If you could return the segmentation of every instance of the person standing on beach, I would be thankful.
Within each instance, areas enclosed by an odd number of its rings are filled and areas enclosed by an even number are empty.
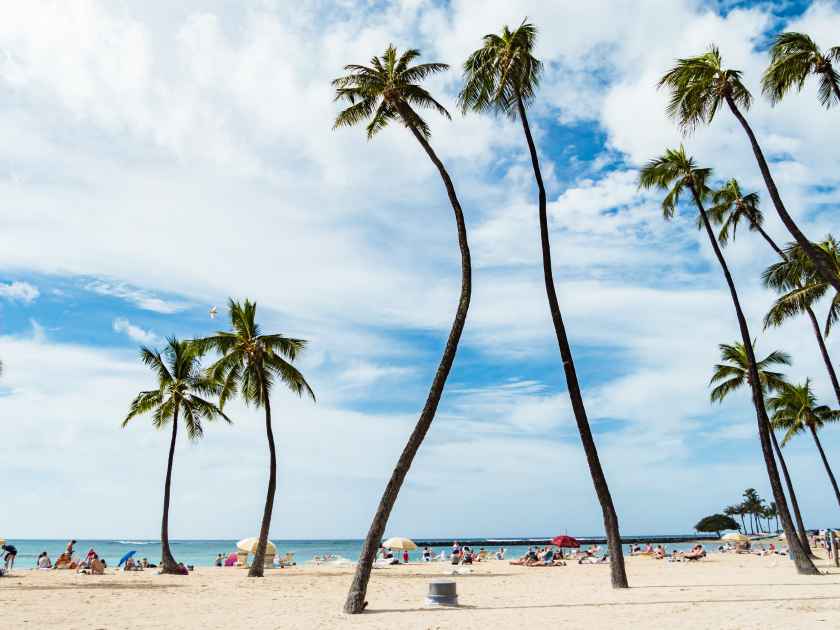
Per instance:
[[[78,542],[74,539],[70,540],[66,548],[65,553],[68,559],[68,560],[73,558],[72,557],[74,550],[74,545]]]

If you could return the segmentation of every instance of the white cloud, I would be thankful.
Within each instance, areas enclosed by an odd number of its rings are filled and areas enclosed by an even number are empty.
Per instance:
[[[152,331],[148,331],[139,326],[133,324],[125,318],[115,318],[112,325],[115,332],[123,333],[133,340],[145,345],[155,345],[161,343],[161,338]]]
[[[86,289],[100,295],[115,297],[132,303],[141,309],[164,314],[173,314],[188,308],[188,304],[166,301],[147,292],[139,289],[129,287],[124,284],[115,284],[97,280],[84,285]]]
[[[18,301],[29,304],[36,300],[40,294],[38,288],[28,283],[16,281],[9,283],[0,283],[0,298],[3,298],[14,301]]]

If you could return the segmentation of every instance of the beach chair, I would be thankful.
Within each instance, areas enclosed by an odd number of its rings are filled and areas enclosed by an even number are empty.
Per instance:
[[[294,557],[294,552],[287,552],[283,557],[279,558],[278,562],[280,567],[282,568],[290,566],[295,566],[296,564]]]
[[[237,561],[235,566],[242,568],[248,567],[248,560],[249,552],[239,550],[241,551],[237,551]]]

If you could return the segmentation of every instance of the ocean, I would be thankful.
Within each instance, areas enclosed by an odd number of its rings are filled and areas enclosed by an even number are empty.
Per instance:
[[[280,555],[290,552],[294,553],[296,562],[303,563],[313,560],[315,556],[333,555],[355,562],[361,553],[362,540],[284,540],[272,539]],[[91,547],[105,559],[109,567],[113,567],[126,552],[136,551],[136,559],[146,558],[153,563],[159,563],[161,556],[160,540],[85,540],[79,539],[75,546],[75,556],[84,556]],[[235,550],[236,540],[170,540],[170,546],[176,560],[187,565],[212,566],[219,552],[226,555]],[[33,567],[39,554],[45,550],[53,561],[64,551],[68,541],[51,539],[8,539],[7,543],[12,544],[19,550],[15,567],[22,569]],[[521,545],[511,546],[506,545],[506,559],[513,559],[524,554],[528,547],[528,540],[523,540]],[[475,551],[481,546],[493,553],[499,548],[483,539],[474,543],[468,539],[460,539],[461,544],[473,545]],[[691,548],[692,543],[674,543],[666,545],[668,550],[686,550]],[[421,550],[409,553],[411,561],[421,561]],[[432,552],[439,553],[443,548],[435,547]],[[713,543],[706,543],[709,548]]]

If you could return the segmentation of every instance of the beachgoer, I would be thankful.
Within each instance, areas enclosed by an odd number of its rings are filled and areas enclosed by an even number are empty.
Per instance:
[[[17,554],[17,550],[15,546],[8,544],[3,544],[0,548],[4,554],[4,565],[7,572],[13,569],[15,559]]]
[[[74,550],[74,545],[78,542],[74,539],[70,540],[66,547],[65,552],[65,553],[69,559],[72,559],[72,557]]]
[[[423,561],[426,562],[430,562],[431,560],[432,555],[431,549],[427,546],[425,546],[423,550],[423,555],[422,553]]]
[[[52,568],[52,563],[46,551],[44,551],[38,556],[37,563],[37,568],[42,569],[48,569]]]
[[[219,553],[216,558],[214,563],[216,567],[222,567],[223,565],[224,560],[223,555]]]
[[[409,554],[408,550],[403,550],[403,563],[406,564],[409,562]]]
[[[505,555],[505,551],[506,551],[504,547],[501,547],[496,553],[496,559],[499,560],[504,560]]]

